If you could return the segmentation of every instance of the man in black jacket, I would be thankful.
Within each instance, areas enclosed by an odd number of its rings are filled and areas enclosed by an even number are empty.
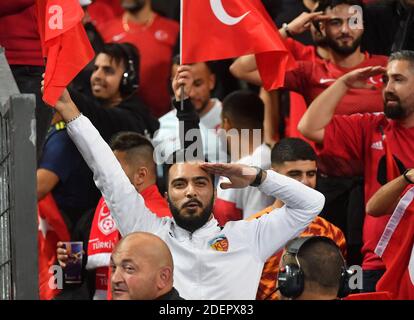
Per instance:
[[[133,131],[151,136],[159,127],[158,120],[151,116],[148,109],[136,94],[139,83],[139,55],[136,49],[133,45],[126,43],[121,44],[113,43],[106,43],[102,51],[96,56],[94,64],[94,71],[90,79],[91,89],[93,97],[88,97],[72,90],[70,94],[82,113],[88,117],[107,142],[112,135],[120,131]]]

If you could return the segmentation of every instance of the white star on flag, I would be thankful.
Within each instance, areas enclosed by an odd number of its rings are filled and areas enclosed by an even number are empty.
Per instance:
[[[38,229],[43,235],[44,239],[46,239],[47,232],[50,231],[55,230],[48,224],[47,219],[43,219],[39,214],[38,222],[39,226]]]

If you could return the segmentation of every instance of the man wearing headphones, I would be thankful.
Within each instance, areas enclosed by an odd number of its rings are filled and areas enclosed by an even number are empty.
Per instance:
[[[128,43],[119,44],[115,43],[107,43],[101,52],[97,54],[94,64],[94,70],[91,76],[90,82],[93,98],[87,97],[79,94],[73,90],[69,90],[71,95],[82,113],[88,117],[106,141],[109,141],[112,135],[120,131],[132,131],[151,136],[159,127],[158,120],[151,116],[147,107],[136,94],[139,86],[139,78],[140,56],[135,46]]]
[[[103,51],[98,54],[94,63],[94,71],[91,77],[91,86],[93,97],[83,95],[71,89],[71,95],[83,114],[89,117],[105,140],[109,141],[114,134],[121,131],[131,131],[143,134],[152,135],[159,125],[157,120],[150,115],[146,107],[135,94],[138,84],[138,73],[139,57],[135,47],[129,44],[105,44]],[[98,193],[92,181],[92,174],[83,161],[73,144],[67,136],[64,124],[59,115],[55,114],[52,127],[47,137],[42,157],[39,162],[39,168],[37,172],[37,191],[39,200],[43,199],[48,193],[53,191],[59,208],[65,211],[83,211],[89,208],[95,208],[99,197]]]
[[[346,296],[349,292],[348,284],[349,276],[345,261],[338,246],[330,238],[319,236],[306,237],[296,238],[287,243],[281,261],[280,270],[278,276],[278,290],[282,299],[309,300],[334,300],[338,298]]]

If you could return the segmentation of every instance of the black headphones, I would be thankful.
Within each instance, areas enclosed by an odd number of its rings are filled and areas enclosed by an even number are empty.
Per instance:
[[[284,297],[291,298],[295,298],[299,296],[303,293],[305,281],[305,276],[298,259],[298,255],[302,246],[311,241],[323,241],[331,244],[336,247],[343,260],[343,265],[341,268],[341,274],[338,293],[337,297],[341,298],[346,296],[350,293],[349,282],[350,273],[347,268],[345,260],[340,252],[338,247],[334,241],[329,238],[320,236],[311,236],[309,237],[302,237],[294,239],[288,246],[285,253],[294,256],[297,264],[288,264],[279,270],[278,277],[278,288],[277,288]]]
[[[139,69],[139,58],[135,52],[130,48],[131,44],[127,43],[121,43],[120,46],[125,54],[127,61],[125,61],[126,69],[123,74],[120,85],[120,91],[123,96],[127,96],[132,94],[138,89],[139,85],[139,72],[135,68],[135,63],[136,61]]]

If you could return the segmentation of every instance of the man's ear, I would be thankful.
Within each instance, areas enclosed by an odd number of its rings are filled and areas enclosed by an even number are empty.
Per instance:
[[[168,266],[163,266],[159,271],[158,277],[157,280],[157,286],[159,290],[161,290],[168,286],[172,281],[172,268]]]
[[[144,185],[145,180],[149,173],[148,168],[144,167],[139,167],[136,171],[134,175],[134,185],[137,186],[141,186],[143,183]]]

